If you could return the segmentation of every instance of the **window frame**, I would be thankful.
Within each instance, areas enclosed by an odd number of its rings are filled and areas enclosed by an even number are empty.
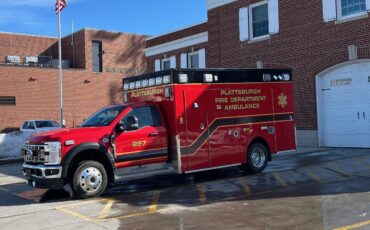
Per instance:
[[[133,107],[131,111],[124,116],[124,117],[119,121],[124,123],[126,119],[130,116],[134,116],[138,117],[135,114],[135,109],[137,112],[137,109],[144,108],[146,107],[149,108],[151,117],[152,117],[152,125],[140,126],[140,120],[139,123],[139,128],[136,130],[131,130],[126,132],[136,131],[140,130],[146,127],[162,127],[163,125],[163,119],[159,110],[156,106],[152,105],[144,105],[146,106]],[[157,117],[158,115],[159,120],[157,122],[155,119],[154,111],[152,110],[155,110]]]
[[[194,52],[188,53],[187,58],[187,68],[191,68],[189,69],[193,68],[191,66],[192,61],[191,63],[191,57],[195,55],[199,56],[198,57],[198,67],[192,69],[199,69],[200,67],[199,54],[199,50]]]
[[[368,13],[366,9],[367,8],[366,1],[365,2],[365,10],[361,12],[356,13],[343,16],[342,11],[342,0],[336,0],[336,6],[337,20],[344,20],[354,18],[365,15]]]
[[[92,61],[91,59],[92,65],[92,71],[94,74],[97,73],[102,73],[103,71],[103,53],[104,55],[103,48],[103,42],[100,40],[92,40],[91,43],[91,51]],[[99,58],[99,71],[94,71],[94,67],[96,63],[94,61],[94,44],[98,44],[99,46],[98,54]]]
[[[164,58],[166,59],[162,59],[161,62],[161,70],[168,70],[168,69],[164,69],[164,63],[167,62],[169,63],[170,68],[169,69],[171,69],[171,62],[170,58]]]
[[[270,22],[269,8],[268,4],[269,4],[268,0],[263,0],[265,1],[262,1],[252,4],[248,6],[249,14],[249,32],[250,40],[257,40],[267,38],[271,37],[270,36],[269,25],[268,28],[268,33],[265,35],[255,37],[254,35],[253,26],[253,8],[255,8],[263,5],[267,5],[267,14],[268,22]]]

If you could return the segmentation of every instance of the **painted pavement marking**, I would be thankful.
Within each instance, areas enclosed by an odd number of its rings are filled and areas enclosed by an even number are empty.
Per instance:
[[[249,186],[246,179],[244,178],[239,178],[239,181],[243,189],[247,196],[252,195],[252,191]]]
[[[286,183],[285,179],[282,178],[277,172],[273,172],[272,175],[284,188],[288,188],[289,186],[287,182]]]
[[[358,228],[363,227],[370,225],[370,220],[366,221],[361,222],[346,226],[337,228],[333,229],[335,230],[349,230]]]
[[[325,181],[323,180],[311,170],[307,167],[303,167],[302,170],[311,178],[316,181],[320,183],[324,183]]]

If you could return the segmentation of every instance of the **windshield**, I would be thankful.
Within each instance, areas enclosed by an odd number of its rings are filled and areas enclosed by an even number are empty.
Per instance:
[[[113,120],[127,107],[122,105],[123,106],[117,106],[101,109],[103,110],[100,110],[94,114],[82,123],[81,127],[95,127],[106,126],[110,125]]]
[[[53,121],[35,121],[36,127],[39,128],[43,128],[56,127],[60,127],[60,126],[57,122]]]

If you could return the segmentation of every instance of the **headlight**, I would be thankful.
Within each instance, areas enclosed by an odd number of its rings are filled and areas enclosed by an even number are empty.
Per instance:
[[[49,142],[45,143],[45,152],[48,152],[49,154],[49,159],[47,163],[44,164],[49,165],[55,165],[60,164],[61,160],[61,143],[59,142]]]

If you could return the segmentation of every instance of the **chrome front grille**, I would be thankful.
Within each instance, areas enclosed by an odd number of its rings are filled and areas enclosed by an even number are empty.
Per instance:
[[[23,149],[22,148],[22,152],[24,159],[24,161],[30,163],[47,163],[49,160],[49,153],[45,151],[45,145],[25,145]]]

